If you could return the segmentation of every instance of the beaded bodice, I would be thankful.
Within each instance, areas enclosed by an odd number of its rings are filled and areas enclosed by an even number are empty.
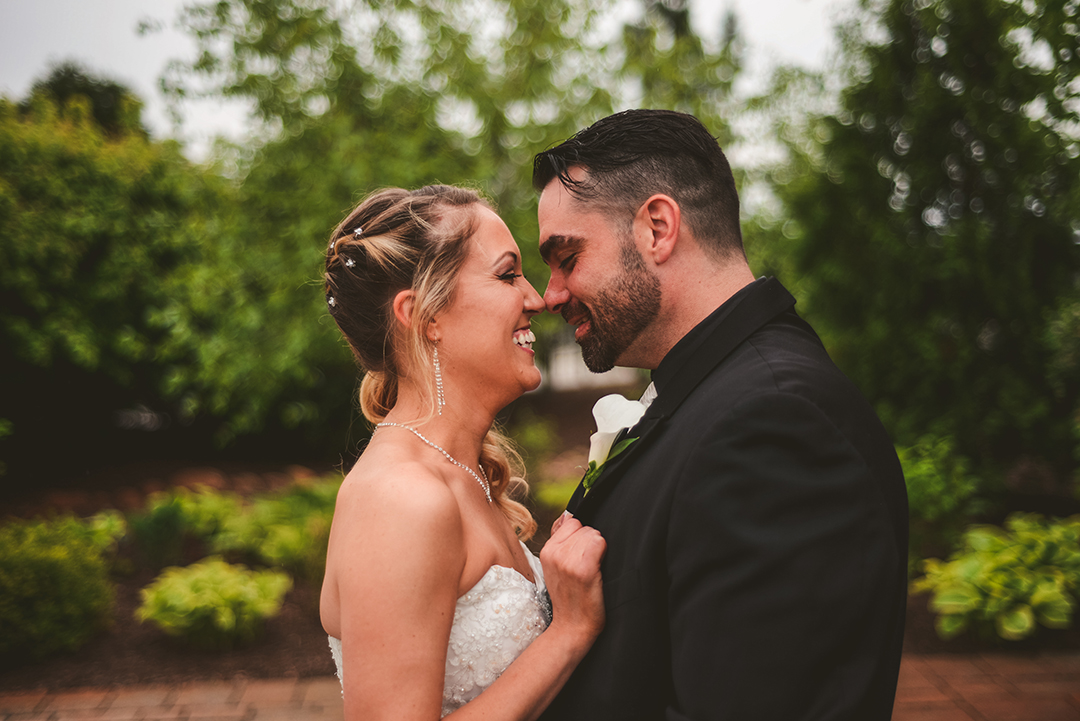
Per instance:
[[[442,705],[442,717],[447,715],[477,696],[497,679],[502,673],[547,626],[552,616],[540,562],[532,553],[525,549],[536,584],[531,582],[515,569],[498,566],[491,566],[477,584],[457,600],[448,646]],[[341,641],[330,636],[330,644],[337,668],[339,678],[343,680]]]

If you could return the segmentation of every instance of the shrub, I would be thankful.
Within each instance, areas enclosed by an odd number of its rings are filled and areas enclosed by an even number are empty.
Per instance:
[[[970,512],[969,503],[979,489],[978,479],[968,474],[969,466],[967,459],[954,454],[954,442],[949,436],[939,437],[929,435],[921,437],[914,446],[897,448],[897,453],[903,468],[908,494],[910,517],[932,523],[956,514]]]
[[[913,446],[897,447],[897,454],[902,466],[908,493],[910,526],[909,576],[914,575],[920,559],[927,555],[942,554],[957,543],[964,525],[975,514],[983,510],[984,501],[976,495],[980,489],[980,481],[969,473],[969,460],[955,454],[953,439],[947,436],[924,435]]]
[[[136,550],[142,561],[154,569],[181,562],[185,525],[182,505],[173,493],[161,493],[152,495],[145,511],[132,515],[129,521]]]
[[[228,564],[219,557],[211,557],[185,568],[169,567],[141,592],[142,602],[135,615],[140,622],[150,621],[171,636],[177,637],[194,646],[209,649],[227,649],[250,640],[258,634],[264,620],[279,613],[284,594],[291,588],[292,582],[287,574],[276,571],[251,571],[241,565]]]
[[[119,541],[128,533],[128,526],[122,512],[110,509],[102,511],[87,519],[84,527],[90,540],[103,554],[110,555],[115,554]]]
[[[217,553],[240,553],[248,555],[255,561],[286,569],[297,575],[315,583],[321,582],[325,566],[327,542],[340,479],[333,479],[302,486],[294,486],[283,493],[256,498],[240,514],[226,518],[220,531],[212,540],[211,547]]]
[[[182,563],[186,545],[195,542],[207,547],[229,520],[242,514],[241,502],[235,494],[218,492],[211,488],[203,486],[194,491],[184,488],[152,494],[144,512],[132,515],[131,526],[138,553],[149,566],[155,569]]]
[[[913,592],[932,591],[930,606],[937,613],[936,628],[941,638],[951,638],[974,626],[985,633],[992,627],[1001,638],[1017,641],[1034,633],[1038,623],[1050,628],[1067,628],[1070,624],[1080,585],[1080,515],[1063,520],[1044,521],[1040,515],[1016,513],[1004,523],[1008,531],[992,526],[974,525],[964,533],[962,545],[945,564],[937,559],[927,559],[923,564],[926,575],[912,584]]]
[[[222,530],[228,520],[241,514],[242,510],[241,501],[236,494],[217,491],[207,486],[201,486],[194,491],[184,488],[174,489],[175,502],[179,507],[183,527],[185,531],[204,541],[209,541]]]
[[[109,622],[113,604],[113,586],[108,577],[108,566],[104,555],[116,538],[117,528],[112,515],[96,516],[88,523],[69,517],[46,521],[14,521],[0,528],[0,645],[0,658],[5,664],[28,657],[39,658],[61,650],[76,650]]]

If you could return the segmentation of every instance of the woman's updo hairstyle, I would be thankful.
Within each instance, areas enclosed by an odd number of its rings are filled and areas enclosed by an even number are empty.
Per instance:
[[[333,231],[326,255],[326,303],[364,373],[360,391],[361,412],[373,424],[381,422],[396,404],[399,380],[405,369],[433,369],[433,346],[423,331],[439,312],[451,303],[460,270],[468,255],[469,240],[476,230],[476,207],[488,205],[474,190],[436,184],[411,191],[397,188],[382,189],[366,197]],[[515,527],[520,538],[527,541],[537,526],[526,508],[506,495],[508,489],[522,485],[520,459],[507,439],[491,428],[484,442],[480,462],[488,478],[493,499]],[[403,290],[414,291],[410,329],[397,325],[393,310],[394,297]],[[427,384],[434,416],[436,392],[433,372],[417,372],[418,380]]]

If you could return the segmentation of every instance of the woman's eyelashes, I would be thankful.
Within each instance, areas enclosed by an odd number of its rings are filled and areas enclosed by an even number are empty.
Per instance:
[[[511,284],[515,282],[517,278],[522,278],[524,274],[516,273],[512,270],[511,270],[497,276],[498,279]]]

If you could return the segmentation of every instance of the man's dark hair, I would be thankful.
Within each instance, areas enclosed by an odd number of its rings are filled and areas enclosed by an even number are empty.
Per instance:
[[[702,247],[719,259],[744,254],[739,221],[739,201],[730,167],[717,141],[697,118],[692,115],[664,110],[639,109],[625,111],[603,118],[560,144],[538,154],[534,162],[533,185],[540,192],[555,178],[574,196],[629,224],[642,203],[654,193],[668,194],[679,204],[684,221]],[[568,172],[577,165],[587,170],[587,177],[576,181]]]

